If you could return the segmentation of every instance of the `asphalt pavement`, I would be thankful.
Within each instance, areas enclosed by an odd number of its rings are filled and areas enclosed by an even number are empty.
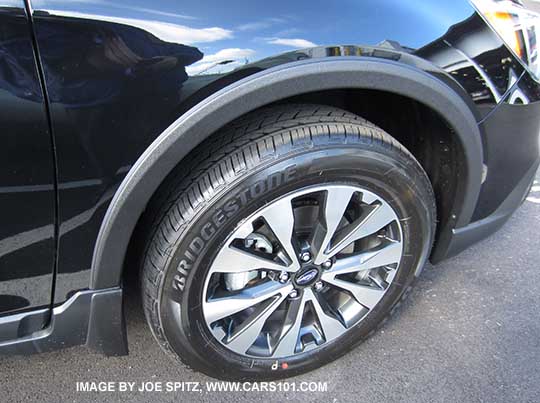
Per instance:
[[[128,286],[127,319],[130,349],[129,357],[107,358],[80,347],[26,357],[0,358],[0,402],[34,401],[46,402],[73,401],[136,401],[147,402],[186,401],[193,402],[282,401],[366,402],[370,401],[455,402],[540,402],[540,192],[540,174],[526,202],[499,232],[456,257],[435,266],[427,265],[411,295],[395,316],[376,334],[348,355],[314,372],[287,380],[297,388],[311,386],[302,382],[326,382],[327,392],[213,392],[206,390],[206,383],[213,379],[179,366],[160,350],[148,330],[134,286]],[[112,391],[94,392],[77,390],[78,382],[119,382],[135,382],[135,389],[146,382],[153,388],[161,382],[163,391],[131,392]],[[197,388],[201,391],[167,392],[167,382],[184,382],[184,389]],[[118,390],[118,383],[111,386]]]

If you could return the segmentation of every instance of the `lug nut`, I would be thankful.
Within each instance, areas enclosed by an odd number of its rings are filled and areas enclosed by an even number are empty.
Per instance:
[[[316,291],[320,291],[324,286],[322,282],[320,281],[319,281],[314,284],[314,287]]]
[[[332,267],[332,261],[330,260],[328,260],[324,262],[323,261],[322,265],[324,269],[328,269]]]
[[[289,293],[289,297],[292,298],[297,298],[298,296],[298,292],[297,290],[293,290]]]
[[[281,272],[278,278],[281,283],[285,283],[289,278],[289,276],[287,272]]]
[[[311,254],[308,252],[303,252],[300,256],[300,257],[303,262],[307,262],[311,260]]]

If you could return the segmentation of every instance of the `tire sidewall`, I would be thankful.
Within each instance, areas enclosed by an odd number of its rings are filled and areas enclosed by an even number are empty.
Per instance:
[[[201,209],[194,214],[173,244],[160,289],[158,312],[164,335],[169,345],[177,354],[188,357],[194,368],[216,377],[231,379],[270,379],[287,377],[311,370],[333,360],[347,352],[367,337],[388,314],[411,284],[428,255],[433,238],[434,213],[430,207],[431,189],[423,171],[415,160],[394,149],[390,150],[376,145],[369,147],[324,145],[318,147],[285,153],[281,156],[273,155],[269,161],[262,161],[259,166],[248,169],[236,180],[215,191]],[[388,202],[401,221],[404,247],[398,273],[380,302],[357,324],[343,335],[315,350],[285,359],[261,359],[242,356],[227,349],[212,336],[204,320],[201,300],[207,274],[214,256],[241,221],[268,203],[291,192],[305,187],[325,184],[350,184],[366,188]],[[285,361],[287,369],[282,368]]]

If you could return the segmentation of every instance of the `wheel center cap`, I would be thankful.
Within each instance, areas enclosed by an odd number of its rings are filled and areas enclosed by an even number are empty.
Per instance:
[[[308,286],[312,284],[316,281],[319,276],[319,269],[314,266],[308,266],[297,273],[294,280],[297,285],[304,287]]]

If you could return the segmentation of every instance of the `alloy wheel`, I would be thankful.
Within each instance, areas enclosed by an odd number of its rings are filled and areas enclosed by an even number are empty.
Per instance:
[[[403,253],[402,227],[398,217],[388,202],[369,190],[350,184],[329,184],[295,191],[269,203],[241,222],[225,242],[212,261],[205,281],[202,305],[205,321],[211,333],[222,345],[238,354],[256,358],[278,358],[296,355],[319,348],[343,335],[365,318],[379,303],[395,278]]]

